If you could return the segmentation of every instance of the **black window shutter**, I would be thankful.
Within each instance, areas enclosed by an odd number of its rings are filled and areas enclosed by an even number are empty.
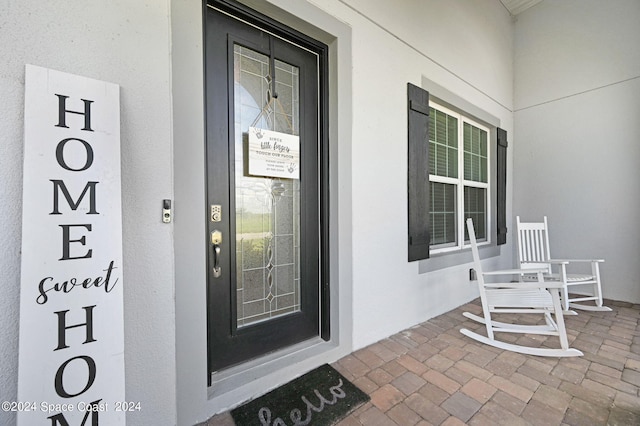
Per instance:
[[[507,148],[508,144],[507,139],[507,132],[501,128],[497,128],[497,214],[497,245],[506,244],[507,235],[506,216],[506,193],[507,171]]]
[[[429,142],[428,138],[429,132],[429,93],[423,89],[408,82],[407,94],[408,98],[408,227],[408,260],[412,261],[429,258],[430,227],[429,212]]]

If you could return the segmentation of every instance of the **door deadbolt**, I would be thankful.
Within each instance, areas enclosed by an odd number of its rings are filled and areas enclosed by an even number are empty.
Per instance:
[[[211,243],[214,245],[220,245],[222,242],[222,235],[221,231],[216,230],[211,233]]]

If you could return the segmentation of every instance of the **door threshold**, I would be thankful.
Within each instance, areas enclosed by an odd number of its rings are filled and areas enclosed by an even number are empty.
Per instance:
[[[212,373],[212,384],[208,389],[208,400],[220,399],[218,406],[222,405],[228,408],[242,403],[246,400],[237,400],[238,395],[250,395],[254,396],[265,393],[274,388],[324,363],[332,362],[344,355],[336,343],[324,341],[319,337],[315,337],[283,349],[250,361]],[[232,398],[225,403],[228,398]]]

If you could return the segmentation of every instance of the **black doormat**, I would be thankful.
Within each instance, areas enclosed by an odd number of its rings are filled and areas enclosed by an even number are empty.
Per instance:
[[[325,426],[332,425],[353,411],[357,407],[370,399],[367,395],[329,365],[326,364],[270,392],[231,411],[232,416],[237,426],[264,425],[282,426],[289,425],[302,425]]]

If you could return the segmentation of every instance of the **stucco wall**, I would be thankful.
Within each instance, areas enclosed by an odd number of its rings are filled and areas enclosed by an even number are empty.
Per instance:
[[[476,285],[468,280],[468,263],[431,273],[419,273],[419,262],[407,262],[407,183],[406,82],[421,85],[423,76],[499,119],[502,127],[512,133],[512,25],[510,15],[498,1],[461,2],[407,1],[399,8],[395,2],[373,2],[361,0],[347,0],[339,2],[321,2],[330,10],[353,27],[353,94],[354,108],[353,131],[353,224],[354,347],[359,348],[453,308],[477,296]],[[507,255],[493,261],[508,266],[510,260]]]
[[[142,410],[128,415],[129,424],[154,425],[175,423],[175,352],[173,262],[171,227],[161,223],[161,199],[172,198],[172,165],[168,1],[117,0],[104,2],[73,0],[62,0],[51,3],[28,0],[0,1],[0,91],[3,99],[0,105],[0,135],[3,151],[0,157],[0,195],[3,201],[4,219],[0,223],[1,254],[0,259],[0,381],[0,400],[16,401],[17,387],[22,188],[24,84],[24,67],[26,63],[116,83],[121,86],[121,136],[122,168],[126,395],[128,401],[140,401]],[[0,425],[15,424],[13,413],[0,412]]]
[[[638,184],[640,178],[640,52],[637,45],[640,40],[640,3],[636,0],[619,0],[605,4],[597,0],[547,0],[520,15],[516,23],[515,73],[514,214],[531,221],[540,220],[546,214],[550,221],[552,256],[563,258],[602,258],[606,260],[601,269],[605,297],[636,303],[640,302],[640,288],[637,284],[637,257],[640,252],[640,232],[636,222],[640,214]]]

